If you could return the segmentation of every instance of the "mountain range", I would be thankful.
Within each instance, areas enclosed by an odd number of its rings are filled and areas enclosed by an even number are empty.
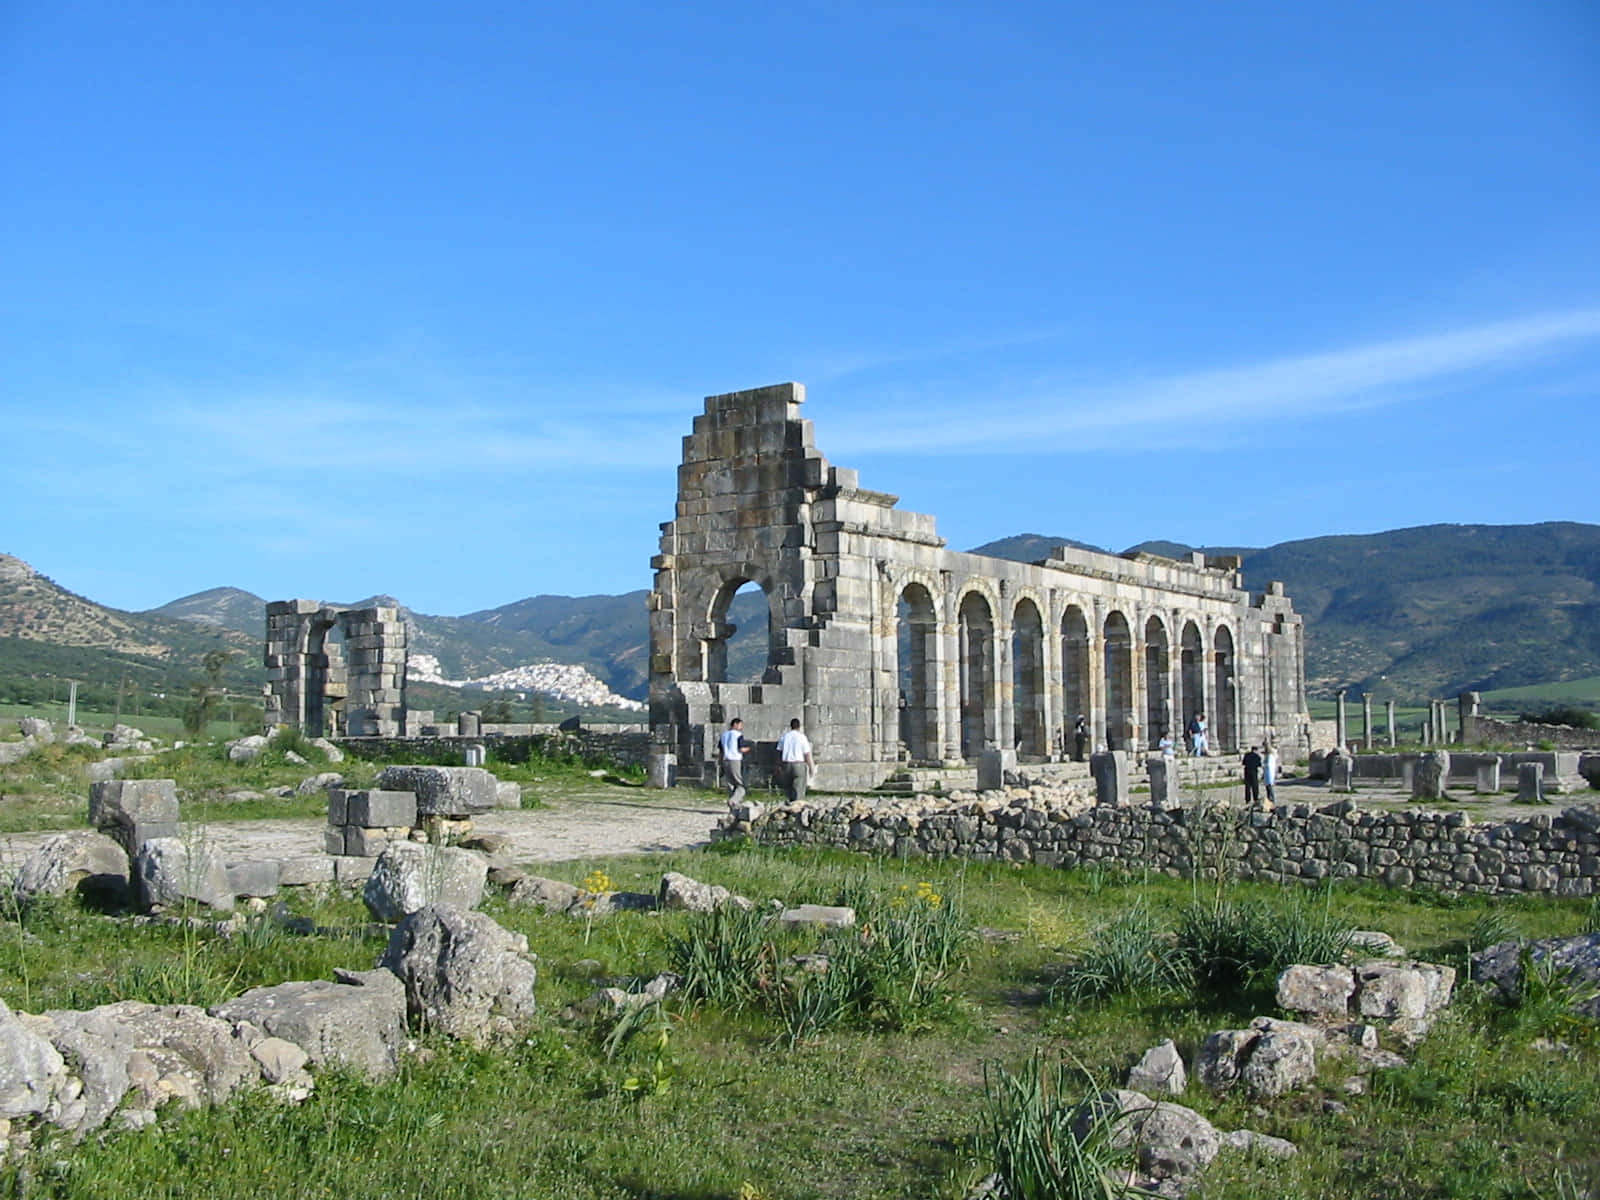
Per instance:
[[[1281,580],[1307,622],[1307,685],[1314,696],[1344,685],[1361,691],[1381,683],[1401,697],[1417,698],[1600,675],[1600,526],[1565,521],[1523,526],[1435,525],[1371,534],[1309,538],[1263,548],[1202,546],[1152,540],[1126,550],[1185,558],[1192,550],[1241,556],[1246,587],[1260,592],[1270,580]],[[238,686],[259,687],[264,600],[245,590],[223,587],[196,593],[139,614],[109,609],[59,587],[16,559],[0,554],[0,678],[19,671],[88,674],[95,669],[113,680],[118,672],[193,673],[206,649],[238,650],[227,670]],[[446,676],[465,679],[544,660],[583,665],[621,694],[642,698],[647,680],[645,591],[617,595],[537,596],[458,617],[417,613],[387,595],[366,598],[354,604],[396,604],[408,625],[410,647],[437,657]],[[730,649],[730,675],[757,675],[765,652],[764,604],[758,590],[738,595],[729,618],[742,629]],[[1059,544],[1087,545],[1067,538],[1020,534],[974,548],[974,553],[1037,562]]]

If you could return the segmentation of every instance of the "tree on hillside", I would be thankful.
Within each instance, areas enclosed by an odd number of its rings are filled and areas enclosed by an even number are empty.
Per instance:
[[[183,709],[182,722],[185,732],[196,739],[202,736],[223,695],[222,674],[228,662],[238,652],[219,648],[207,652],[201,660],[205,678],[191,683],[189,700]]]

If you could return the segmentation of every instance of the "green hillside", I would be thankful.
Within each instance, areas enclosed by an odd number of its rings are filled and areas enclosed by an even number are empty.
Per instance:
[[[1417,697],[1574,679],[1600,672],[1600,526],[1565,521],[1523,526],[1433,525],[1366,535],[1342,535],[1289,542],[1266,548],[1194,547],[1210,554],[1240,554],[1247,586],[1261,591],[1269,580],[1282,580],[1307,624],[1307,683],[1314,693],[1328,694],[1339,685]],[[1146,542],[1129,549],[1178,556],[1192,549],[1177,542]],[[1041,557],[1030,545],[1029,561]]]

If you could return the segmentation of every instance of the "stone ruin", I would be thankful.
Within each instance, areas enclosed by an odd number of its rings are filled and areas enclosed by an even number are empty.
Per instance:
[[[406,628],[394,606],[336,609],[310,600],[287,600],[267,604],[265,658],[268,680],[265,690],[265,724],[268,729],[287,724],[311,736],[401,736],[406,730],[405,674],[406,664]]]
[[[1016,752],[1023,761],[1055,761],[1072,753],[1074,719],[1083,713],[1091,729],[1090,746],[1143,755],[1167,729],[1179,740],[1192,715],[1207,713],[1214,752],[1269,741],[1298,752],[1309,748],[1303,623],[1279,582],[1254,595],[1243,589],[1238,558],[1195,555],[1183,562],[1144,553],[1123,556],[1065,547],[1033,565],[951,551],[929,516],[897,510],[897,497],[861,487],[856,471],[832,466],[814,446],[812,423],[799,415],[805,389],[789,383],[709,398],[683,444],[675,518],[663,525],[650,606],[650,721],[661,759],[671,753],[683,778],[707,777],[716,732],[737,715],[757,747],[758,768],[792,718],[801,718],[828,788],[876,787],[902,763],[951,766],[978,761],[986,751]],[[769,615],[768,661],[760,684],[727,680],[728,610],[735,593],[752,581],[765,592]]]

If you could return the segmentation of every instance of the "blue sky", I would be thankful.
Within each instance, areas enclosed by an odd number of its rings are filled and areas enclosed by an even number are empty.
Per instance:
[[[1592,3],[859,5],[103,4],[16,0],[0,6],[0,547],[95,600],[137,609],[224,583],[272,597],[394,594],[423,612],[466,613],[541,592],[577,594],[647,588],[658,523],[671,518],[679,445],[704,395],[791,379],[805,382],[822,452],[938,523],[956,548],[1019,532],[1058,534],[1119,549],[1147,538],[1244,545],[1426,523],[1600,519],[1594,482],[1600,411],[1600,8]]]

